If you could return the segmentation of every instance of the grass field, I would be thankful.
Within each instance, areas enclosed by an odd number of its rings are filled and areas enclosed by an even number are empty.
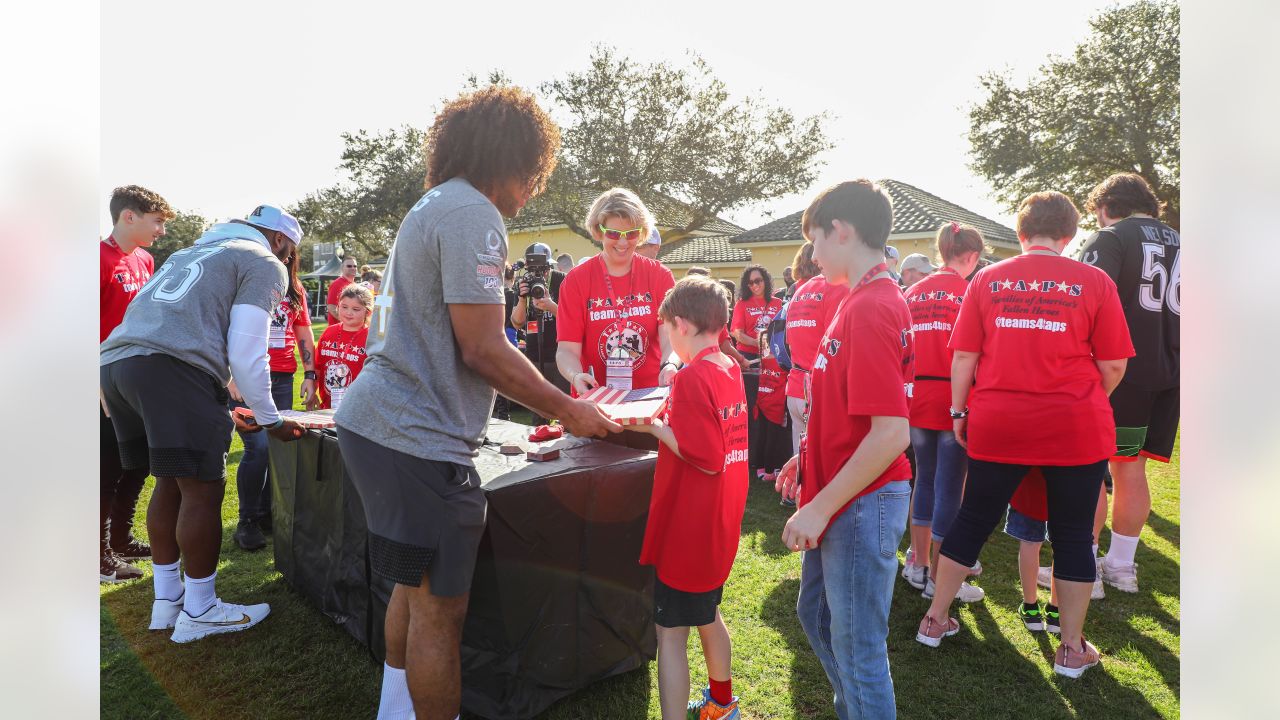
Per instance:
[[[1085,633],[1103,652],[1103,665],[1074,682],[1051,673],[1055,639],[1025,631],[1013,611],[1020,598],[1016,567],[1016,542],[998,531],[981,554],[985,572],[976,582],[987,591],[986,601],[956,610],[963,631],[935,651],[917,644],[913,635],[927,603],[901,579],[896,583],[888,650],[901,718],[1179,717],[1179,527],[1178,452],[1170,466],[1152,464],[1153,513],[1138,554],[1142,592],[1130,595],[1108,588],[1108,598],[1092,603]],[[101,718],[177,718],[231,720],[239,718],[373,718],[378,697],[381,669],[355,641],[288,588],[273,566],[271,547],[257,553],[242,552],[231,539],[238,515],[233,481],[223,505],[224,537],[218,579],[219,596],[233,602],[270,602],[272,615],[254,630],[180,646],[146,629],[152,596],[150,576],[129,584],[101,588]],[[721,609],[734,640],[734,684],[746,718],[833,718],[828,683],[794,616],[801,562],[781,545],[779,533],[787,515],[770,487],[754,482],[744,520],[741,546]],[[602,682],[556,704],[541,717],[559,719],[659,718],[655,663],[646,668]],[[695,638],[690,655],[695,687],[707,682]],[[242,450],[237,438],[229,460],[228,475],[233,478]],[[138,531],[145,535],[144,513],[151,486],[149,481],[139,509]]]

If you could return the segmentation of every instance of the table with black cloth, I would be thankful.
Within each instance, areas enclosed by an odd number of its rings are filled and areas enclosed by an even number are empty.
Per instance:
[[[596,681],[640,667],[656,656],[652,610],[653,569],[638,565],[652,486],[656,454],[614,444],[568,436],[548,445],[561,449],[559,460],[537,463],[497,452],[503,442],[526,442],[529,426],[493,419],[476,464],[488,504],[486,528],[479,550],[461,648],[463,709],[492,720],[532,717],[559,699]],[[368,570],[366,521],[360,498],[346,474],[334,430],[312,431],[294,443],[270,442],[275,566],[290,585],[380,658],[384,657],[383,620],[393,584]]]

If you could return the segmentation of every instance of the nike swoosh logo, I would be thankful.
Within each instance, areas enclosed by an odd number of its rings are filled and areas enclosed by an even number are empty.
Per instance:
[[[205,625],[214,626],[227,626],[244,625],[250,623],[251,621],[250,617],[246,614],[242,614],[242,619],[231,621],[203,621],[192,619],[192,622]]]

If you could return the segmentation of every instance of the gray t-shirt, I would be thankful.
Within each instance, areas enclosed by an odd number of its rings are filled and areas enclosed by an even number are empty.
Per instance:
[[[500,213],[488,199],[462,178],[454,178],[428,191],[407,214],[398,231],[370,321],[366,364],[346,393],[335,418],[340,426],[392,449],[424,459],[472,465],[484,437],[496,392],[482,377],[462,362],[447,304],[504,304],[503,275],[507,253],[507,238]]]
[[[261,232],[240,223],[220,223],[211,228],[191,247],[175,252],[141,289],[128,308],[122,322],[101,345],[100,366],[130,357],[163,353],[206,371],[224,386],[231,380],[226,342],[232,305],[251,304],[269,313],[281,303],[288,275],[283,265],[271,252]]]

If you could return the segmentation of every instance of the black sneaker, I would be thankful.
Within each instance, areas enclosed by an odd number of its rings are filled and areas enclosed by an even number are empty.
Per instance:
[[[1045,619],[1044,625],[1047,632],[1056,634],[1060,634],[1060,614],[1057,606],[1052,604],[1045,605],[1044,613]]]
[[[782,497],[779,502],[780,506],[790,508],[795,508],[796,504],[795,500],[788,498]]]
[[[124,561],[110,548],[102,549],[100,564],[100,583],[119,583],[141,578],[143,574],[142,570]]]
[[[1017,607],[1017,614],[1029,631],[1038,632],[1044,630],[1045,625],[1044,621],[1045,617],[1038,603],[1023,603]]]
[[[254,520],[244,519],[239,522],[233,537],[235,541],[243,550],[250,551],[260,550],[266,546],[266,539],[258,525]]]
[[[131,560],[150,559],[152,555],[152,551],[150,545],[130,536],[127,544],[120,546],[113,546],[111,550],[123,560],[129,561]]]

